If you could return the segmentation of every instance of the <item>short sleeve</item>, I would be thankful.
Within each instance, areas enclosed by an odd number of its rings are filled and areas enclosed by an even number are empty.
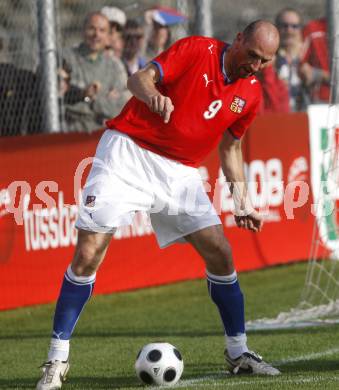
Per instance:
[[[262,94],[260,89],[258,93],[257,97],[253,104],[245,115],[241,117],[235,122],[232,125],[229,129],[228,129],[234,138],[238,139],[242,138],[242,137],[246,131],[250,126],[258,113],[261,106]]]
[[[188,70],[197,60],[200,52],[199,47],[200,47],[198,39],[193,37],[189,37],[181,39],[176,42],[168,49],[163,52],[152,60],[151,62],[158,67],[161,77],[161,82],[166,83],[170,82],[178,78]]]

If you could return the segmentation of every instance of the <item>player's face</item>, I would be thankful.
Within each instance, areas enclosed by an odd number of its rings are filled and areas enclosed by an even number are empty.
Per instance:
[[[265,67],[272,61],[277,49],[277,44],[274,42],[262,40],[257,36],[255,36],[249,40],[245,41],[243,34],[239,33],[236,39],[235,46],[235,52],[231,67],[231,75],[228,76],[233,80],[240,78],[246,78],[251,76]]]
[[[110,28],[109,21],[103,16],[97,15],[93,15],[89,20],[86,25],[84,31],[84,42],[92,52],[99,52],[105,49],[109,40],[109,36]]]

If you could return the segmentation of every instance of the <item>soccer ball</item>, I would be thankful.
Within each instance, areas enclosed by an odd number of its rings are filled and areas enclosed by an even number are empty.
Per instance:
[[[172,386],[178,382],[182,374],[184,366],[182,356],[176,347],[168,343],[151,343],[144,346],[139,352],[136,359],[135,366],[136,373],[138,377],[144,384],[164,386]]]

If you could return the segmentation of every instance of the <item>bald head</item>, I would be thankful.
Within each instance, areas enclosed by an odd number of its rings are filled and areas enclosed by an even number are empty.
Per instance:
[[[262,20],[258,20],[249,24],[244,30],[242,34],[245,41],[260,41],[262,45],[276,52],[279,46],[279,32],[276,26],[272,23],[268,21]]]
[[[269,64],[272,60],[279,46],[279,33],[275,25],[270,22],[262,20],[258,20],[248,25],[243,32],[238,33],[225,59],[225,67],[228,77],[232,80],[249,77]]]

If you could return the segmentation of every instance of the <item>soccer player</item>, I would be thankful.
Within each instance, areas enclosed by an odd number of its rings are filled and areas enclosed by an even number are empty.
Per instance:
[[[148,211],[160,248],[181,240],[190,243],[205,261],[208,289],[211,298],[218,308],[225,331],[226,343],[225,356],[228,370],[235,374],[243,372],[270,375],[280,374],[278,370],[262,360],[260,356],[248,350],[244,322],[244,301],[232,260],[231,248],[223,232],[222,224],[205,191],[196,166],[218,143],[222,168],[230,187],[235,203],[235,220],[238,227],[258,233],[262,227],[262,218],[251,206],[246,190],[240,139],[253,120],[260,104],[261,92],[254,73],[270,63],[279,45],[278,30],[270,22],[259,20],[248,25],[243,32],[238,33],[231,46],[213,38],[189,37],[178,41],[144,68],[128,78],[128,87],[133,95],[119,116],[107,122],[108,128],[99,142],[94,161],[84,189],[84,200],[76,226],[79,230],[78,242],[73,260],[66,271],[56,307],[50,348],[37,389],[48,390],[60,388],[69,368],[69,341],[80,314],[92,293],[97,270],[104,257],[113,233],[117,227],[131,223],[135,211]]]

